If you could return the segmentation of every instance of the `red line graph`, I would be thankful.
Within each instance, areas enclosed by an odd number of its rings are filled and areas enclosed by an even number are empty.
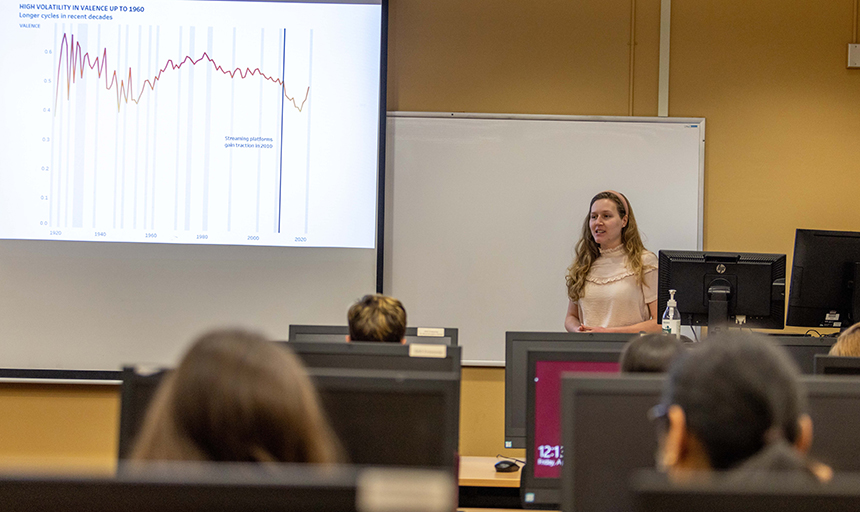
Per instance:
[[[309,86],[301,102],[297,103],[296,98],[288,95],[283,80],[265,74],[258,68],[249,68],[228,70],[217,63],[205,52],[196,60],[189,56],[184,57],[178,64],[171,59],[150,79],[144,81],[139,92],[135,95],[134,80],[131,68],[129,68],[127,77],[123,80],[119,80],[116,69],[110,75],[107,65],[108,53],[106,48],[102,50],[102,55],[91,59],[89,52],[84,53],[79,42],[75,41],[74,35],[64,34],[60,46],[56,81],[55,110],[60,94],[60,80],[65,63],[66,86],[66,99],[70,98],[71,86],[78,78],[82,79],[87,68],[97,71],[99,79],[104,77],[106,90],[115,89],[117,98],[117,110],[119,111],[123,102],[127,103],[131,101],[138,104],[146,89],[154,90],[157,83],[165,72],[171,70],[178,70],[187,63],[193,66],[205,60],[218,71],[233,78],[239,77],[243,79],[257,74],[264,79],[280,86],[286,99],[297,111],[302,112],[309,95]]]

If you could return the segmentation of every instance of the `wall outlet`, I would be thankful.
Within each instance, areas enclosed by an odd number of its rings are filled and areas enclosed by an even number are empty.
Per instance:
[[[860,44],[848,44],[848,61],[847,68],[860,68]]]

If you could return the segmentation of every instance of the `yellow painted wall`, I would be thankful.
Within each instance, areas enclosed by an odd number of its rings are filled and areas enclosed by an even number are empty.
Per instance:
[[[105,385],[8,384],[3,382],[0,386],[0,471],[16,470],[51,471],[77,471],[107,475],[115,470],[118,442],[119,408],[119,385]]]
[[[707,119],[705,198],[705,249],[786,253],[790,261],[795,228],[860,230],[860,91],[860,70],[846,70],[846,48],[852,37],[854,0],[705,0],[673,2],[669,112],[673,116],[701,116]],[[389,110],[599,115],[628,115],[630,95],[629,57],[631,0],[390,0]],[[115,454],[118,398],[116,389],[64,387],[0,387],[0,465],[35,457],[61,465],[71,457],[88,459],[90,466],[105,467]],[[463,375],[461,413],[461,452],[465,455],[496,455],[503,444],[503,369],[465,368]],[[636,0],[633,115],[656,115],[660,0]]]
[[[530,0],[390,0],[389,40],[388,109],[404,111],[450,111],[547,114],[628,115],[629,67],[630,0]],[[637,35],[634,99],[634,115],[656,115],[659,35],[659,0],[638,0],[635,31]]]
[[[460,454],[467,456],[494,456],[498,454],[513,457],[525,457],[525,450],[504,449],[504,385],[505,373],[504,368],[464,367],[462,373],[460,419]]]

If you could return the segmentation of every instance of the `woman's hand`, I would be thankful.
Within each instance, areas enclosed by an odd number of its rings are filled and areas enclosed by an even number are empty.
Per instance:
[[[578,308],[576,303],[569,301],[569,305],[565,319],[564,325],[567,332],[579,332],[581,327],[582,327],[578,315]]]
[[[599,326],[594,327],[585,325],[580,325],[577,332],[612,332],[611,329]]]

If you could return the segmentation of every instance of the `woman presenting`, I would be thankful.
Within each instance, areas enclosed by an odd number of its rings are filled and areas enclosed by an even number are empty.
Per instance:
[[[657,319],[657,256],[645,249],[640,237],[633,212],[625,196],[617,191],[603,191],[592,198],[589,213],[584,222],[581,238],[577,244],[575,260],[568,270],[566,280],[570,302],[565,320],[565,329],[570,332],[626,332],[657,331],[661,329]]]

